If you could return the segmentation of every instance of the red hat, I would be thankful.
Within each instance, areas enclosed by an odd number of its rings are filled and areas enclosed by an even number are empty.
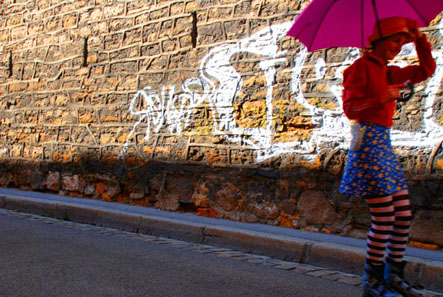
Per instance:
[[[373,33],[368,39],[369,44],[377,40],[391,36],[400,33],[405,33],[408,38],[406,44],[414,40],[413,36],[410,32],[409,27],[410,22],[414,22],[413,21],[403,17],[393,17],[391,18],[386,18],[381,20],[374,26]],[[381,35],[379,34],[381,29]]]

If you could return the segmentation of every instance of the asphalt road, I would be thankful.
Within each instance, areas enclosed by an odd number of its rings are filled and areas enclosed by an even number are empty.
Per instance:
[[[122,231],[56,220],[52,219],[0,210],[0,295],[9,297],[22,296],[30,297],[39,296],[95,296],[194,296],[253,297],[265,296],[269,297],[282,296],[325,296],[332,297],[360,296],[360,287],[300,273],[295,270],[278,269],[269,264],[274,260],[253,255],[237,254],[233,251],[207,246],[129,233]]]

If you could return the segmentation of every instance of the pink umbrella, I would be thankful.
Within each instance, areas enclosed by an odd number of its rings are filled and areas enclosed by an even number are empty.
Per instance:
[[[338,47],[354,47],[363,48],[368,46],[367,38],[373,33],[373,29],[378,20],[391,17],[406,17],[417,21],[420,27],[428,26],[431,21],[443,10],[443,0],[313,0],[303,11],[297,18],[287,34],[299,40],[311,51],[325,48]]]

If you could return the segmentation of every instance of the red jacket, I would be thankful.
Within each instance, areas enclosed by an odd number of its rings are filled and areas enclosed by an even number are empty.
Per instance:
[[[392,84],[401,84],[409,81],[411,83],[418,83],[426,79],[432,75],[435,70],[436,65],[431,53],[432,48],[425,35],[414,42],[419,60],[419,65],[413,65],[402,68],[395,66],[387,66],[385,63],[370,52],[365,52],[363,56],[357,60],[349,67],[344,72],[343,89],[343,107],[345,115],[350,119],[360,122],[367,122],[389,127],[393,126],[393,116],[396,104],[396,100],[386,103],[382,103],[383,99],[387,99],[388,89],[388,71],[391,75]]]

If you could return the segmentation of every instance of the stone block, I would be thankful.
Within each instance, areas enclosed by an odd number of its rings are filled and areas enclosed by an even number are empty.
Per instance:
[[[71,27],[75,26],[77,23],[77,14],[66,14],[68,15],[64,15],[62,19],[62,23],[64,28]]]
[[[125,19],[121,19],[120,18],[116,19],[112,19],[109,24],[109,31],[113,32],[122,30],[130,28],[133,26],[133,19],[129,18]]]
[[[56,206],[55,214],[56,212],[56,218],[83,224],[95,225],[97,220],[97,209],[88,207],[83,207],[78,205],[64,204],[59,203]]]
[[[143,29],[141,28],[138,28],[130,30],[124,32],[122,43],[123,46],[126,46],[134,44],[139,43],[142,41],[142,33]]]
[[[43,0],[38,0],[37,2],[37,6],[39,10],[44,10],[48,8],[50,4],[50,2]]]
[[[361,274],[362,272],[363,263],[365,262],[366,252],[362,249],[337,245],[330,243],[315,243],[308,249],[307,256],[304,260],[304,263],[315,266],[327,268],[350,273]]]
[[[20,199],[19,197],[3,197],[3,208],[19,212],[30,213],[43,216],[53,217],[55,212],[56,207],[56,203],[47,201],[33,200],[28,198],[24,199]]]
[[[0,186],[4,187],[8,187],[13,180],[13,176],[11,172],[0,172]]]
[[[23,39],[26,37],[27,37],[27,27],[25,26],[18,26],[20,27],[15,27],[11,29],[10,34],[12,40],[16,40]]]
[[[26,90],[27,86],[27,83],[25,82],[16,82],[9,85],[9,91],[12,92],[18,92]]]
[[[62,190],[72,192],[83,192],[85,185],[84,181],[80,177],[78,174],[73,175],[67,174],[69,175],[62,175],[61,180],[61,186]]]
[[[139,233],[172,238],[197,243],[201,243],[203,239],[203,231],[206,226],[196,223],[178,221],[173,219],[169,219],[149,217],[141,216],[140,219],[139,229]]]
[[[169,7],[167,6],[163,6],[165,7],[161,7],[154,9],[152,9],[149,14],[150,20],[154,20],[162,18],[165,18],[169,16]]]
[[[124,15],[125,3],[114,3],[113,5],[109,5],[104,7],[103,10],[103,17],[108,18],[113,16]]]
[[[417,212],[411,226],[411,239],[417,241],[434,243],[443,246],[443,214],[441,210],[426,210],[424,209]]]
[[[18,15],[12,15],[11,17],[6,20],[6,26],[12,26],[19,25],[21,22],[22,18]]]
[[[9,29],[5,30],[0,30],[0,41],[5,42],[7,42],[8,41],[10,37],[10,33]]]
[[[46,29],[48,32],[57,30],[61,29],[61,22],[59,18],[57,17],[56,17],[49,20],[46,25]]]
[[[287,199],[287,200],[282,201],[282,211],[287,214],[291,215],[295,214],[296,209],[297,207],[295,201]]]
[[[309,242],[304,240],[284,237],[269,237],[265,235],[261,235],[260,232],[246,231],[228,227],[213,227],[209,226],[204,229],[204,238],[202,244],[215,245],[223,247],[232,248],[254,254],[264,254],[273,258],[282,259],[288,261],[299,262],[304,258],[305,246]]]
[[[421,285],[428,289],[437,291],[438,292],[442,292],[443,290],[443,267],[442,262],[436,262],[430,261],[425,263],[423,270],[422,276],[420,280],[420,285]]]
[[[60,190],[61,183],[60,185],[60,174],[57,172],[48,172],[48,173],[45,179],[44,184],[48,190],[49,190],[57,192]]]
[[[130,232],[138,232],[139,228],[140,220],[140,216],[130,213],[126,213],[122,211],[104,210],[98,209],[96,215],[96,225],[104,227],[113,228]]]
[[[302,193],[298,203],[298,211],[301,218],[308,224],[317,225],[334,224],[337,214],[332,205],[330,205],[328,201],[322,192],[316,191],[306,191]]]

